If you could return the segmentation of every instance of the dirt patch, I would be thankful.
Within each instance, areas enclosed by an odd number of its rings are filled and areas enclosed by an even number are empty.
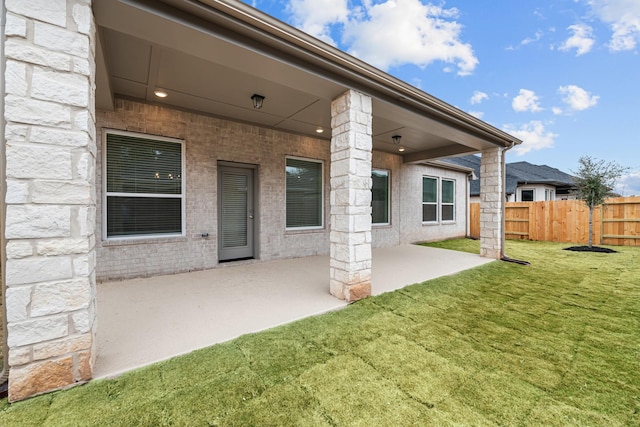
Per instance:
[[[617,253],[617,251],[609,248],[606,248],[595,246],[590,247],[585,245],[583,246],[574,246],[566,248],[563,250],[567,250],[579,252],[588,252],[609,253]]]

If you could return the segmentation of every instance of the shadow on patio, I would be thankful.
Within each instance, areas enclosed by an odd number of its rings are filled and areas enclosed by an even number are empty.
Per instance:
[[[98,285],[98,357],[93,378],[112,377],[129,370],[232,339],[241,335],[267,329],[302,318],[342,308],[347,305],[329,294],[329,262],[328,255],[302,258],[230,265],[210,270],[147,278],[102,283]],[[373,249],[372,292],[376,295],[445,275],[449,275],[492,261],[477,255],[412,245]]]

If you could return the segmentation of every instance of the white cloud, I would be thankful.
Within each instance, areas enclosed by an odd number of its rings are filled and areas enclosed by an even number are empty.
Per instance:
[[[595,42],[595,38],[593,36],[593,30],[589,25],[583,24],[575,24],[568,27],[568,30],[572,31],[573,35],[566,40],[558,49],[562,51],[568,51],[572,49],[576,49],[576,56],[579,56],[589,52],[592,48]]]
[[[332,45],[338,45],[353,55],[382,69],[408,64],[414,64],[420,67],[425,67],[434,62],[441,61],[448,65],[443,68],[444,73],[456,71],[458,75],[468,75],[472,73],[479,62],[474,53],[471,45],[460,40],[462,25],[457,22],[458,12],[456,8],[445,9],[442,5],[426,4],[421,0],[362,0],[361,6],[349,6],[350,0],[289,0],[287,6],[293,24],[304,31]]]
[[[539,98],[534,91],[529,90],[525,89],[520,89],[519,93],[520,94],[513,98],[512,105],[513,109],[518,112],[536,112],[543,111],[539,104]]]
[[[331,25],[348,22],[349,12],[347,0],[290,0],[286,10],[292,16],[293,24],[302,30],[326,42],[334,45],[336,44],[331,35]]]
[[[485,93],[480,91],[474,91],[474,92],[470,100],[471,105],[472,104],[478,104],[485,100],[489,98],[488,94]]]
[[[479,119],[482,119],[484,115],[484,112],[476,111],[468,111],[469,114]]]
[[[523,143],[517,146],[512,150],[518,155],[523,155],[531,151],[536,151],[542,149],[554,147],[555,139],[558,135],[546,130],[543,123],[540,121],[530,121],[529,123],[521,124],[519,127],[514,125],[507,125],[503,126],[503,130],[523,141]]]
[[[526,38],[521,41],[521,45],[525,45],[533,43],[540,40],[542,38],[543,34],[543,32],[539,30],[535,33],[534,37],[530,37]]]
[[[587,91],[580,87],[575,85],[559,86],[558,93],[565,96],[561,99],[568,107],[567,112],[582,111],[594,106],[598,103],[599,96],[592,95]],[[555,114],[560,114],[564,111],[556,106],[553,110]]]
[[[586,0],[595,15],[603,22],[609,24],[612,31],[612,35],[609,45],[610,50],[615,51],[633,50],[640,42],[640,1],[636,0]]]
[[[384,69],[405,64],[415,64],[423,68],[437,60],[456,66],[458,75],[467,75],[472,73],[478,62],[471,45],[460,40],[462,25],[455,21],[458,16],[458,10],[454,8],[448,9],[431,4],[424,4],[419,0],[387,0],[375,4],[370,1],[365,1],[360,14],[353,14],[344,30],[343,41],[350,53],[374,65]]]
[[[616,184],[614,191],[624,196],[640,196],[640,171],[636,171],[622,176]]]

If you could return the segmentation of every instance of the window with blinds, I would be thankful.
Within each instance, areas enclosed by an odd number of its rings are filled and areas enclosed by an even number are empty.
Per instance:
[[[454,221],[455,217],[455,181],[451,180],[442,179],[441,184],[442,191],[441,192],[441,215],[442,221]]]
[[[422,222],[435,222],[438,220],[437,215],[438,193],[437,189],[438,183],[437,178],[427,177],[423,177],[422,212]]]
[[[141,237],[183,234],[184,189],[183,170],[183,145],[181,141],[130,133],[107,131],[105,148],[105,200],[106,210],[105,233],[107,238]]]
[[[372,210],[372,224],[382,225],[389,224],[389,171],[385,170],[380,170],[372,169],[372,200],[371,204]]]
[[[317,161],[294,158],[286,158],[286,229],[303,228],[321,228],[323,225],[323,166],[321,162]]]

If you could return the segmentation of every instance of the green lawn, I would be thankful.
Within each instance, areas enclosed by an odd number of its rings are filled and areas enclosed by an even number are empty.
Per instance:
[[[640,425],[640,248],[617,248],[621,253],[609,254],[564,252],[560,244],[508,241],[507,255],[532,262],[529,267],[501,261],[355,303],[343,310],[247,336],[124,375],[115,380],[100,381],[10,405],[0,400],[0,425],[143,426],[185,425],[194,426],[361,426],[470,425],[619,426]],[[454,241],[439,245],[478,251],[478,241]]]

